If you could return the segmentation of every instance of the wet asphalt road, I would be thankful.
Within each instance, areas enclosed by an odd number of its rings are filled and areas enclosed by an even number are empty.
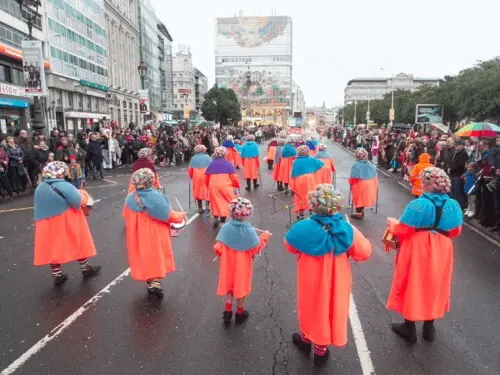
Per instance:
[[[66,374],[186,374],[362,374],[370,358],[376,374],[500,374],[498,350],[500,346],[500,250],[486,239],[466,227],[455,243],[455,263],[451,313],[437,323],[438,338],[432,345],[420,339],[416,345],[408,346],[390,331],[390,323],[401,318],[385,309],[393,268],[393,255],[385,252],[380,241],[387,216],[399,217],[410,198],[410,193],[382,174],[379,174],[381,188],[378,214],[368,212],[364,221],[355,224],[373,243],[373,255],[367,262],[353,265],[353,295],[369,354],[363,353],[349,329],[349,344],[344,348],[331,348],[331,359],[324,369],[315,369],[310,358],[305,357],[291,345],[291,335],[297,330],[295,296],[295,258],[284,250],[282,244],[288,218],[286,210],[272,215],[272,200],[268,197],[275,189],[268,171],[262,168],[263,190],[242,193],[256,205],[252,222],[255,227],[269,230],[274,234],[260,259],[255,263],[253,291],[247,302],[251,317],[243,326],[223,328],[222,321],[223,300],[215,295],[218,271],[212,248],[216,234],[207,215],[197,216],[173,242],[177,271],[164,279],[165,299],[159,303],[148,298],[144,285],[126,277],[119,280],[77,319],[68,321],[72,314],[128,268],[121,212],[128,182],[127,170],[121,169],[109,174],[106,181],[91,182],[88,189],[98,202],[90,217],[90,225],[99,254],[91,262],[103,265],[102,274],[89,282],[82,282],[77,263],[64,266],[71,279],[61,288],[54,290],[49,267],[32,267],[33,237],[32,198],[26,197],[0,207],[0,370],[6,368],[28,351],[35,344],[63,321],[71,324],[44,347],[35,347],[34,353],[23,363],[17,362],[15,374],[31,375]],[[187,210],[188,186],[187,171],[178,167],[160,171],[162,182],[173,205],[176,196]],[[329,144],[337,165],[337,186],[348,197],[347,177],[354,157],[339,147]]]

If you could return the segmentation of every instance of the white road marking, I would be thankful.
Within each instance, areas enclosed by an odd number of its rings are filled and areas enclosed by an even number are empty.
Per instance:
[[[93,202],[96,203],[97,203],[101,201],[103,199],[98,199]]]
[[[0,239],[3,239],[4,237],[5,236],[0,236]]]
[[[377,170],[381,173],[388,177],[390,177],[390,175],[388,173],[377,167]]]
[[[32,357],[42,350],[46,346],[57,337],[88,310],[96,305],[99,300],[111,292],[111,288],[117,285],[127,277],[130,273],[130,267],[112,281],[62,322],[54,328],[45,336],[36,343],[0,373],[0,375],[11,375],[16,371]],[[186,227],[200,215],[196,213],[186,222]]]
[[[185,171],[187,169],[185,168],[181,168],[180,171]]]
[[[362,370],[363,375],[374,375],[375,371],[362,327],[354,300],[351,293],[350,298],[349,319],[350,321],[356,347]]]

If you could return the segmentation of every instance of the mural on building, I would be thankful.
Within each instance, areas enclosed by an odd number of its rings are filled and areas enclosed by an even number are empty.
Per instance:
[[[281,35],[283,35],[289,23],[289,19],[286,17],[241,17],[223,20],[229,20],[223,23],[219,21],[218,28],[218,33],[228,38],[234,39],[240,47],[253,48],[258,47],[275,39]]]

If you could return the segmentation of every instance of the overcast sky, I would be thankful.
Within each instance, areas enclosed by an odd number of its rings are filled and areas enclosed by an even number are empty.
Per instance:
[[[273,8],[277,15],[291,16],[293,21],[293,78],[302,88],[308,106],[325,104],[329,106],[343,104],[343,91],[348,80],[358,77],[387,76],[401,72],[412,74],[416,77],[439,77],[457,73],[481,60],[485,60],[500,55],[499,22],[500,1],[495,0],[454,1],[448,0],[363,0],[338,2],[323,0],[294,1],[290,0],[212,0],[178,1],[150,0],[155,7],[157,15],[165,24],[174,39],[174,44],[190,45],[195,66],[208,77],[210,86],[214,83],[214,26],[216,17],[231,17],[241,9],[248,15],[270,15]]]

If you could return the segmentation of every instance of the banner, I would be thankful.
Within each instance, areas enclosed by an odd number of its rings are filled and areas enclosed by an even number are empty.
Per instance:
[[[21,43],[23,55],[23,70],[25,94],[29,96],[42,96],[47,95],[46,89],[44,63],[42,49],[42,42],[38,40],[23,40]]]
[[[190,118],[190,109],[188,104],[184,104],[184,119],[186,119],[186,120]]]
[[[140,113],[143,114],[148,115],[150,114],[149,105],[149,94],[148,90],[139,90],[139,101]]]
[[[433,123],[438,124],[442,124],[443,118],[443,106],[439,104],[417,104],[416,106],[415,123],[418,124]]]

